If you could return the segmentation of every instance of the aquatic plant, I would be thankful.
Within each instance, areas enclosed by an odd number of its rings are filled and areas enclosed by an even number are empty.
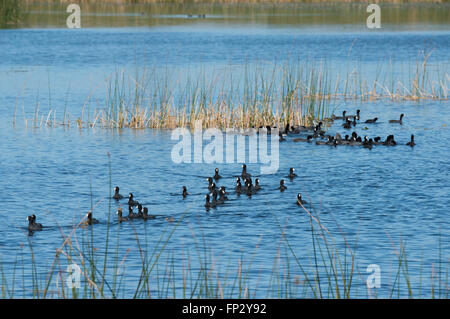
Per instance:
[[[15,0],[0,0],[0,28],[4,28],[10,26],[16,26],[20,21],[22,17],[22,2]]]
[[[269,72],[245,69],[243,84],[235,81],[232,75],[221,74],[208,80],[203,76],[193,79],[187,78],[185,88],[175,88],[169,74],[161,76],[145,71],[132,77],[122,72],[115,73],[108,86],[106,106],[104,110],[94,111],[95,125],[110,128],[173,128],[183,126],[192,127],[195,120],[202,120],[204,127],[231,128],[246,128],[270,125],[283,126],[287,123],[294,125],[311,125],[313,121],[326,115],[328,98],[322,72],[326,72],[320,67],[316,69],[297,68],[293,66],[287,65],[280,68],[275,67]]]
[[[430,54],[422,52],[419,56],[416,63],[410,66],[409,77],[398,79],[393,77],[395,67],[391,64],[378,66],[379,71],[370,82],[362,71],[357,69],[342,76],[332,72],[326,62],[288,61],[281,65],[245,65],[243,71],[223,70],[206,75],[204,71],[186,75],[167,70],[143,68],[136,70],[134,74],[124,71],[115,71],[106,81],[104,107],[96,108],[90,113],[90,95],[81,108],[81,113],[73,122],[65,107],[63,120],[57,118],[55,109],[49,108],[43,115],[38,97],[32,119],[25,118],[25,125],[35,127],[64,125],[68,127],[74,125],[79,128],[98,127],[102,128],[171,129],[178,127],[192,127],[195,120],[201,120],[204,127],[243,129],[268,125],[272,126],[283,127],[287,124],[308,126],[320,120],[327,121],[336,107],[349,99],[358,99],[363,103],[384,99],[399,101],[421,101],[426,100],[447,101],[449,76],[446,65],[429,65],[428,61]],[[17,105],[16,101],[13,121],[16,125]]]

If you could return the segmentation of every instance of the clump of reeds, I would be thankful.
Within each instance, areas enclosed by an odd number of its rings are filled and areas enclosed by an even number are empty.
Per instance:
[[[196,79],[187,81],[187,86],[177,91],[168,78],[163,79],[145,72],[135,76],[127,75],[123,72],[115,73],[109,83],[105,108],[94,112],[92,125],[110,128],[144,128],[169,129],[177,127],[192,127],[195,121],[201,120],[205,127],[228,128],[255,128],[268,125],[282,127],[288,123],[292,125],[312,125],[314,121],[328,119],[331,110],[330,103],[343,99],[358,99],[369,101],[385,98],[396,100],[422,100],[426,99],[447,100],[449,75],[446,71],[437,69],[437,73],[430,76],[427,67],[427,62],[429,55],[425,55],[423,61],[417,63],[415,72],[408,83],[391,79],[391,89],[376,78],[370,86],[367,81],[346,76],[341,81],[338,75],[335,82],[331,81],[331,73],[325,64],[299,63],[287,63],[269,70],[244,70],[243,83],[227,82],[227,75],[220,75],[208,81]]]
[[[4,28],[10,26],[15,26],[21,21],[22,17],[22,5],[21,1],[15,0],[0,0],[0,28]]]
[[[275,67],[271,72],[245,71],[243,84],[235,82],[232,77],[228,78],[223,74],[208,80],[201,78],[186,80],[186,87],[176,90],[169,77],[162,78],[146,71],[133,77],[122,72],[114,74],[108,85],[106,96],[106,105],[104,109],[95,111],[93,117],[96,126],[111,128],[146,128],[169,129],[182,126],[191,127],[196,120],[201,120],[205,127],[228,128],[246,128],[264,126],[283,126],[287,123],[294,125],[311,125],[313,121],[327,114],[328,89],[323,67],[313,68],[307,70],[287,65],[279,68]]]
[[[344,76],[332,72],[326,63],[294,62],[288,61],[282,65],[269,67],[245,66],[245,70],[238,72],[234,70],[205,75],[197,72],[195,76],[174,74],[167,71],[143,69],[133,74],[118,70],[107,79],[104,107],[95,109],[91,114],[84,104],[80,115],[73,124],[69,115],[64,109],[64,119],[60,120],[56,118],[56,110],[50,110],[44,114],[39,114],[40,105],[37,101],[33,119],[26,119],[24,124],[36,127],[58,125],[83,127],[153,129],[172,129],[178,127],[192,127],[197,120],[201,120],[204,127],[243,129],[270,125],[284,128],[285,124],[309,126],[320,120],[328,120],[335,105],[349,99],[357,99],[366,102],[382,99],[388,99],[397,101],[448,100],[448,83],[450,78],[445,66],[433,65],[431,69],[428,64],[429,54],[423,54],[423,59],[417,60],[414,70],[410,71],[409,78],[397,79],[393,78],[394,71],[392,64],[385,67],[384,74],[380,71],[370,82],[361,71],[354,71]]]

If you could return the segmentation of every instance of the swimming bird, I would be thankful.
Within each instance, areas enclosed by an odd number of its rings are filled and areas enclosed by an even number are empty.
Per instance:
[[[212,178],[210,177],[207,178],[209,184],[208,185],[208,190],[212,192],[216,187],[216,184],[214,183]]]
[[[183,198],[186,198],[189,193],[188,194],[186,186],[183,186],[182,189],[182,194]]]
[[[285,139],[282,132],[279,132],[279,141],[282,142],[287,140]]]
[[[113,198],[113,199],[118,200],[123,199],[123,197],[119,192],[119,188],[117,185],[114,190],[115,190],[115,192]]]
[[[376,136],[373,140],[373,145],[380,145],[383,143],[379,141],[382,139],[380,138],[382,137]]]
[[[346,117],[346,110],[344,110],[342,114],[342,116],[338,116],[332,115],[332,119],[334,120],[337,119],[345,119]]]
[[[133,210],[133,206],[129,205],[129,211],[128,218],[130,219],[138,217],[136,216],[138,215],[134,213]]]
[[[316,141],[316,145],[334,145],[334,137],[329,135],[327,137],[327,141]]]
[[[205,196],[205,203],[204,205],[206,209],[207,207],[207,209],[212,207],[212,205],[210,201],[210,195],[208,194],[206,195]]]
[[[43,227],[41,223],[36,223],[36,217],[33,213],[33,215],[27,217],[28,222],[29,222],[28,226],[28,230],[31,232],[36,231],[41,231]]]
[[[84,225],[90,225],[97,224],[100,222],[97,219],[93,218],[92,213],[93,212],[89,211],[86,216],[87,218],[85,222],[84,221]]]
[[[218,200],[218,192],[215,188],[212,192],[212,197],[211,204],[214,206],[218,206],[216,205],[220,204]]]
[[[350,142],[359,141],[360,139],[360,137],[355,133],[357,132],[353,132],[351,138],[350,137]]]
[[[290,127],[289,123],[287,123],[284,129],[285,130],[280,130],[279,133],[280,138],[284,135],[288,135],[290,132]]]
[[[143,206],[140,204],[137,205],[138,211],[138,212],[135,217],[138,218],[142,218],[143,216]]]
[[[244,189],[247,195],[250,196],[256,193],[255,189],[254,188],[254,187],[249,179],[246,179],[245,182],[245,187]]]
[[[215,168],[215,175],[212,177],[216,180],[218,180],[222,177],[219,175],[219,169],[217,168]]]
[[[299,125],[297,126],[291,126],[290,130],[291,134],[298,134],[302,132],[310,131],[312,130],[311,127],[303,126],[304,125]]]
[[[119,207],[116,213],[118,215],[118,219],[119,223],[123,222],[124,221],[129,221],[129,218],[127,217],[123,217],[122,214],[122,208]]]
[[[155,219],[155,216],[153,215],[148,215],[148,208],[146,207],[143,208],[143,213],[142,217],[144,220],[151,219]]]
[[[214,190],[212,194],[212,201],[211,203],[216,206],[224,203],[225,199],[221,194],[219,198],[218,197],[221,192],[216,190]]]
[[[306,139],[304,138],[297,138],[293,139],[293,142],[306,142],[311,143],[311,141],[313,137],[312,135],[308,135]]]
[[[243,164],[242,167],[242,171],[241,176],[245,181],[245,179],[250,177],[252,176],[248,173],[247,172],[247,168],[246,164]]]
[[[403,112],[400,116],[399,120],[389,120],[389,123],[397,123],[402,124],[402,120],[404,116]]]
[[[342,137],[341,138],[339,134],[339,138],[340,137],[339,139],[337,135],[340,133],[337,133],[335,139],[334,139],[338,144],[343,145],[348,145],[350,142],[349,135],[345,135],[345,137],[343,140]]]
[[[376,116],[375,118],[366,120],[364,123],[375,123],[378,119]]]
[[[280,185],[278,189],[282,192],[283,192],[288,188],[283,184],[285,183],[284,179],[281,179],[280,181]]]
[[[360,111],[359,108],[356,112],[356,115],[348,115],[347,118],[351,118],[352,116],[355,120],[359,120],[360,118]]]
[[[324,138],[325,134],[325,132],[323,131],[318,131],[314,130],[313,133],[313,138]]]
[[[225,196],[227,194],[226,189],[226,187],[225,186],[221,186],[219,189],[219,193],[222,192]]]
[[[221,186],[219,189],[219,201],[223,203],[226,200],[228,200],[228,197],[225,195],[227,194],[224,186]]]
[[[211,192],[215,190],[217,189],[215,188],[217,188],[215,183],[212,183],[208,188],[209,191]]]
[[[295,179],[293,178],[297,177],[297,174],[294,173],[295,170],[292,166],[289,170],[289,175],[287,176],[291,179]]]
[[[357,136],[356,137],[356,132],[355,135],[351,134],[353,135],[350,140],[348,144],[348,145],[353,146],[358,146],[362,145],[362,141],[361,137]]]
[[[321,129],[323,124],[323,123],[321,120],[314,128],[314,132],[315,132],[319,134],[322,134],[326,132]]]
[[[343,126],[343,128],[348,129],[352,128],[352,121],[351,121],[347,119],[345,123],[341,126]]]
[[[364,138],[364,140],[362,144],[364,148],[368,148],[371,149],[373,145],[373,141],[372,138],[368,139],[366,135]]]
[[[411,139],[410,142],[409,142],[405,145],[410,146],[412,147],[416,145],[414,141],[414,135],[411,135]]]
[[[236,183],[235,190],[239,195],[242,191],[242,187],[241,182],[239,179]]]
[[[390,146],[395,146],[397,144],[395,140],[394,139],[394,135],[389,135],[383,143],[383,145]]]
[[[299,192],[297,195],[297,202],[296,200],[297,205],[302,206],[302,205],[307,203],[307,202],[303,200],[301,195]]]
[[[134,197],[132,193],[129,193],[129,197],[128,204],[130,206],[137,206],[139,204],[138,201],[136,201],[133,199]]]
[[[259,179],[257,178],[255,179],[255,183],[254,187],[255,191],[258,191],[262,188],[261,187],[259,183]]]

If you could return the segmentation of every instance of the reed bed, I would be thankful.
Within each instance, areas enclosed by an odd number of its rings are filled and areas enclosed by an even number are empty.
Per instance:
[[[269,125],[283,128],[286,124],[311,126],[321,120],[327,122],[335,108],[350,99],[359,100],[363,103],[384,99],[395,101],[422,101],[427,100],[448,101],[448,87],[450,78],[446,65],[428,65],[430,53],[422,53],[416,64],[409,67],[409,78],[400,80],[394,77],[395,72],[391,64],[379,65],[377,74],[370,79],[366,79],[363,72],[357,68],[344,75],[334,74],[325,62],[312,63],[308,61],[287,62],[281,65],[257,67],[246,65],[243,71],[229,70],[220,70],[216,72],[195,71],[195,75],[175,74],[166,70],[141,68],[132,73],[124,71],[115,71],[106,81],[104,107],[97,107],[90,113],[90,96],[86,100],[80,114],[75,121],[65,106],[62,119],[57,118],[56,109],[50,108],[42,114],[40,102],[36,103],[33,118],[24,120],[26,126],[40,127],[45,126],[53,127],[61,125],[82,128],[97,127],[101,128],[168,129],[179,127],[193,127],[194,121],[201,120],[204,127],[246,129]],[[13,122],[15,126],[17,109],[16,104]]]
[[[4,28],[10,26],[17,26],[21,22],[23,15],[23,5],[20,1],[14,0],[0,0],[0,28]]]
[[[202,76],[194,80],[186,79],[186,88],[175,89],[168,78],[150,77],[145,72],[131,78],[122,72],[115,74],[107,89],[106,109],[94,111],[95,125],[110,128],[144,128],[171,129],[177,127],[193,127],[194,121],[201,120],[204,127],[227,128],[246,128],[270,125],[284,125],[288,123],[299,125],[311,125],[319,116],[327,113],[327,102],[331,97],[325,92],[328,90],[325,71],[322,67],[309,70],[306,75],[303,68],[296,69],[287,67],[274,68],[267,77],[265,73],[257,71],[245,71],[244,80],[240,82],[223,75],[214,76],[209,80]],[[150,93],[147,92],[150,85]]]

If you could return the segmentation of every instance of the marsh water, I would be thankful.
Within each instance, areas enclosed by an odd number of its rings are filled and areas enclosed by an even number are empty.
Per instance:
[[[51,108],[60,116],[67,111],[75,118],[85,109],[104,108],[106,80],[118,69],[132,71],[146,67],[156,72],[216,76],[224,69],[239,78],[244,67],[279,64],[297,58],[325,62],[335,75],[355,71],[373,79],[383,60],[391,62],[399,79],[408,78],[421,51],[432,51],[429,60],[431,70],[447,73],[450,56],[450,31],[449,6],[427,8],[417,19],[417,7],[409,8],[398,22],[392,14],[380,30],[370,30],[365,27],[366,13],[363,7],[333,11],[331,22],[325,20],[321,7],[271,10],[205,9],[206,19],[187,18],[186,11],[179,7],[156,10],[154,20],[148,7],[119,11],[101,8],[87,14],[80,30],[66,30],[64,8],[31,8],[26,28],[0,30],[0,187],[2,194],[0,233],[0,264],[9,287],[16,285],[15,296],[31,296],[31,282],[20,276],[31,277],[30,242],[39,276],[45,278],[65,234],[92,208],[100,224],[93,226],[94,245],[102,258],[110,213],[111,246],[119,244],[118,255],[123,264],[122,297],[131,297],[141,273],[141,260],[136,239],[150,252],[160,239],[176,228],[153,273],[152,297],[183,297],[183,266],[191,260],[193,272],[201,270],[203,253],[207,255],[219,277],[227,272],[229,282],[239,270],[245,273],[251,297],[278,297],[284,293],[277,285],[277,279],[287,276],[292,297],[310,296],[297,281],[305,279],[291,251],[310,273],[315,265],[309,215],[295,204],[298,191],[312,206],[312,215],[319,217],[335,240],[338,250],[344,251],[347,244],[356,251],[353,297],[367,297],[367,265],[378,264],[381,270],[381,285],[376,294],[389,298],[395,285],[402,287],[394,296],[408,297],[407,283],[397,279],[399,253],[402,245],[406,248],[407,269],[414,296],[429,297],[437,291],[448,293],[446,277],[450,255],[449,211],[450,201],[450,105],[448,101],[428,99],[417,101],[338,99],[330,103],[330,112],[341,113],[344,109],[353,114],[360,108],[362,119],[379,117],[377,125],[356,125],[357,134],[372,136],[394,134],[399,145],[395,147],[332,147],[292,142],[292,137],[280,144],[279,169],[275,174],[259,175],[259,164],[248,164],[249,172],[260,179],[262,190],[252,197],[234,195],[235,177],[241,173],[240,164],[175,164],[170,156],[174,142],[169,130],[56,127],[25,125],[24,119],[32,119],[37,110],[46,117]],[[126,209],[126,200],[117,203],[108,199],[114,185],[119,185],[124,196],[130,192],[156,216],[155,220],[117,224],[114,213],[119,204]],[[213,175],[216,166],[223,177],[218,184],[228,187],[230,201],[206,212],[203,198],[207,191],[206,177]],[[46,228],[28,237],[26,217],[34,213]],[[338,121],[327,130],[347,134]],[[397,119],[400,113],[405,113],[403,125],[387,123],[391,119]],[[298,177],[292,181],[286,178],[290,167],[295,167]],[[286,179],[287,190],[281,194],[277,189],[281,178]],[[413,148],[405,146],[411,134],[415,135],[417,145]],[[183,185],[187,186],[190,196],[183,200],[180,193]],[[171,282],[171,266],[177,278],[169,289],[164,283]],[[173,217],[176,222],[169,223],[165,217]]]

